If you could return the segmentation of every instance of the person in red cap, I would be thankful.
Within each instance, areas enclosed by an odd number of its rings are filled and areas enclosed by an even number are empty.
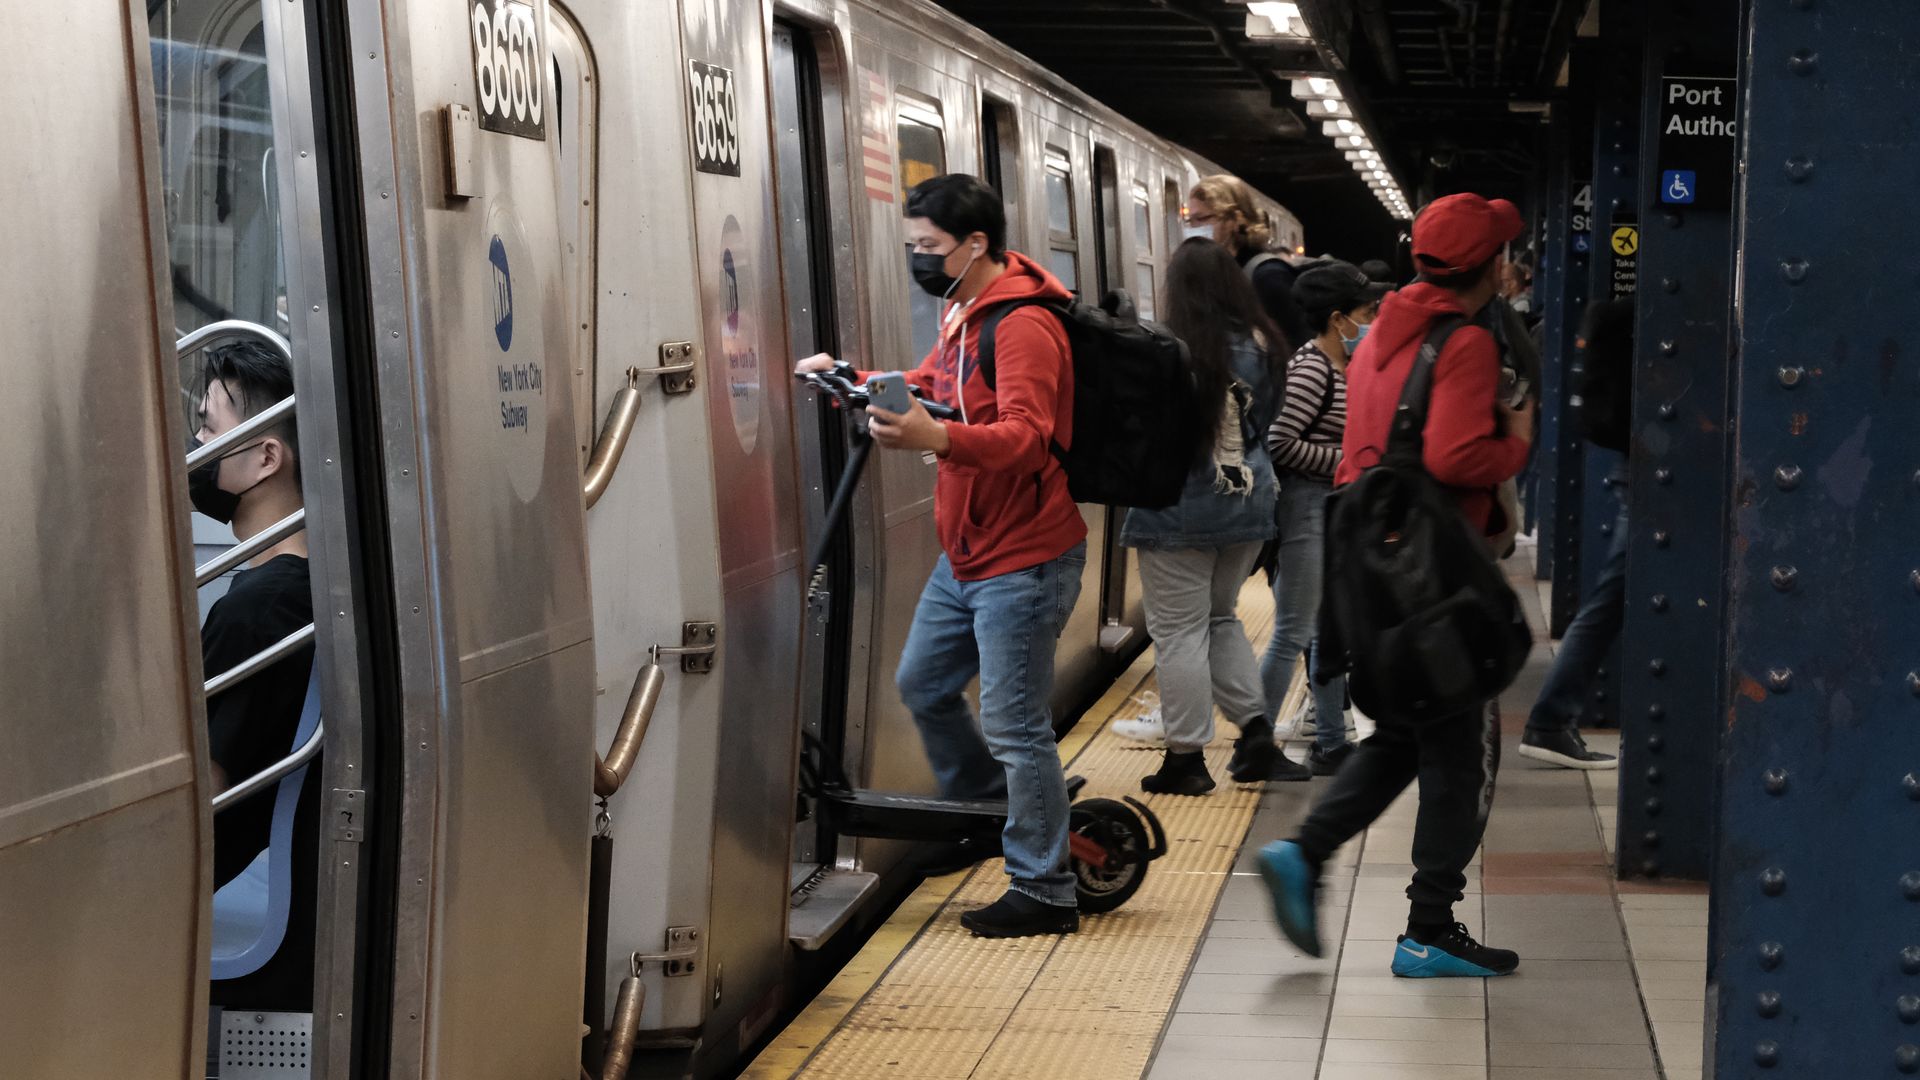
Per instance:
[[[1381,459],[1401,392],[1420,348],[1438,321],[1455,315],[1470,321],[1449,336],[1435,363],[1423,439],[1423,464],[1432,477],[1451,491],[1463,515],[1489,537],[1500,534],[1505,520],[1495,489],[1524,466],[1533,431],[1532,406],[1524,398],[1516,407],[1498,397],[1500,360],[1492,334],[1471,321],[1500,289],[1503,248],[1523,231],[1522,217],[1510,202],[1457,193],[1428,204],[1412,225],[1416,281],[1388,297],[1347,367],[1347,422],[1334,484],[1344,486]],[[1413,873],[1407,931],[1397,943],[1390,970],[1404,977],[1505,975],[1519,965],[1516,953],[1480,945],[1453,915],[1453,905],[1463,897],[1466,868],[1480,845],[1491,805],[1500,749],[1497,707],[1492,704],[1417,728],[1383,725],[1351,755],[1292,840],[1267,845],[1257,859],[1282,929],[1304,952],[1321,955],[1314,899],[1321,867],[1344,842],[1368,827],[1416,777],[1421,798],[1412,844]]]

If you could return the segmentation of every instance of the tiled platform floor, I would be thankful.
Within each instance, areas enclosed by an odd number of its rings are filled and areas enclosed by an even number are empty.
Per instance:
[[[1250,858],[1262,843],[1289,835],[1324,782],[1269,786],[1148,1071],[1149,1080],[1588,1080],[1700,1080],[1702,1064],[1707,899],[1703,886],[1648,887],[1616,884],[1609,870],[1616,773],[1549,769],[1515,753],[1521,726],[1551,659],[1551,643],[1540,644],[1527,672],[1504,699],[1505,745],[1495,804],[1482,854],[1471,868],[1466,900],[1455,912],[1483,941],[1519,951],[1523,963],[1516,975],[1496,980],[1399,980],[1387,973],[1395,936],[1403,929],[1415,795],[1412,789],[1329,866],[1321,918],[1329,956],[1316,961],[1291,948],[1275,927]],[[1589,744],[1611,753],[1615,738],[1589,732]]]

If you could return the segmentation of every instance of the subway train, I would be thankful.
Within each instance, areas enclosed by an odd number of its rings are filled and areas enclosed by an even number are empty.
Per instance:
[[[907,368],[930,348],[938,311],[911,283],[900,221],[905,190],[947,170],[978,173],[1005,196],[1011,241],[1089,297],[1125,288],[1149,318],[1190,185],[1215,167],[1123,120],[1032,63],[923,0],[150,0],[143,6],[82,1],[10,7],[0,25],[61,59],[0,74],[6,144],[35,149],[0,176],[14,219],[7,320],[10,524],[2,547],[13,599],[0,618],[11,699],[0,772],[0,1065],[8,1076],[422,1077],[575,1080],[617,1001],[637,1017],[637,1075],[723,1074],[795,1001],[805,954],[846,946],[913,881],[902,841],[841,837],[801,790],[802,758],[824,747],[863,787],[925,793],[933,785],[892,674],[920,588],[936,557],[930,457],[882,454],[857,493],[826,603],[807,604],[802,562],[847,449],[845,422],[791,379],[792,358],[826,350],[868,368]],[[1084,506],[1092,552],[1079,606],[1059,644],[1055,716],[1064,723],[1145,643],[1138,585],[1109,507]],[[198,621],[241,563],[294,534],[308,547],[313,621],[232,671],[203,671]],[[304,510],[245,540],[189,510],[187,469],[294,416]],[[205,719],[208,698],[312,655],[306,706],[287,756],[215,798]],[[245,341],[291,358],[293,397],[186,456],[209,351]],[[216,896],[211,868],[214,817],[250,795],[272,808],[268,851]],[[259,975],[288,965],[304,979],[292,1000],[249,997]],[[1266,202],[1280,244],[1300,246],[1300,222]]]

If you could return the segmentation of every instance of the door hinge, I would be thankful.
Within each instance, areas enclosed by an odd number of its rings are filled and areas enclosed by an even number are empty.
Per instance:
[[[696,927],[679,926],[667,928],[665,950],[658,953],[648,953],[636,952],[632,954],[632,964],[636,972],[647,964],[659,964],[666,977],[685,977],[695,973],[700,951],[700,934]]]

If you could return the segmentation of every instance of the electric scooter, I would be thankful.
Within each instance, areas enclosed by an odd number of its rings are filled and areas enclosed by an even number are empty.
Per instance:
[[[952,843],[978,861],[998,854],[1008,811],[1004,800],[949,798],[855,788],[847,777],[840,749],[808,734],[801,768],[801,788],[839,835]],[[1072,803],[1069,813],[1069,853],[1079,910],[1090,913],[1109,912],[1124,904],[1144,883],[1149,863],[1167,852],[1165,833],[1155,814],[1139,801],[1125,796],[1121,801],[1097,797]],[[851,501],[873,446],[865,410],[871,399],[850,365],[840,364],[828,372],[801,374],[797,378],[849,412],[851,447],[828,506],[825,523],[807,564],[808,605],[823,602],[829,590],[829,555],[847,517]],[[921,398],[921,405],[937,419],[956,418],[957,409]],[[1070,800],[1085,786],[1084,777],[1067,778]]]

